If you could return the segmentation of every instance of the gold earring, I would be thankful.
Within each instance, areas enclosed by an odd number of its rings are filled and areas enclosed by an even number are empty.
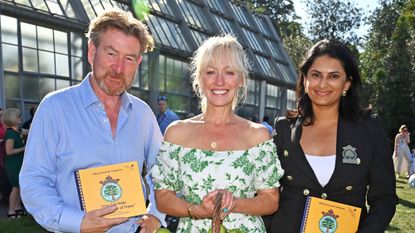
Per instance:
[[[343,98],[345,95],[346,97],[347,92],[345,89],[342,93]]]
[[[307,94],[308,94],[308,92],[306,88],[304,88],[304,93]]]

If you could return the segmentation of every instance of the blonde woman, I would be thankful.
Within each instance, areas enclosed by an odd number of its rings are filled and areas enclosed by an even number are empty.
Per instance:
[[[225,35],[210,38],[204,42],[194,54],[191,65],[194,91],[200,96],[202,113],[192,118],[175,122],[167,128],[156,166],[151,171],[155,184],[157,204],[160,211],[180,218],[177,232],[205,232],[210,228],[215,196],[219,193],[223,193],[222,212],[223,225],[228,229],[239,229],[247,233],[256,233],[265,232],[264,224],[260,216],[273,213],[278,209],[279,191],[279,180],[283,173],[276,153],[276,149],[266,128],[260,124],[249,121],[235,114],[235,107],[246,91],[249,64],[244,51],[242,47],[233,36]],[[182,194],[183,198],[177,198],[176,193]]]
[[[4,167],[12,188],[9,198],[9,207],[7,217],[10,219],[14,219],[20,216],[25,214],[22,208],[21,200],[20,196],[19,179],[19,174],[22,164],[23,160],[23,156],[25,148],[25,142],[21,133],[19,129],[18,130],[18,125],[22,123],[21,118],[20,110],[13,108],[9,108],[4,111],[3,119],[4,123],[7,128],[6,134],[4,139],[5,141],[5,150],[6,154],[5,158]]]
[[[394,147],[393,160],[394,164],[395,172],[398,178],[401,174],[403,174],[407,177],[409,176],[408,171],[411,161],[411,155],[410,150],[408,145],[410,142],[410,134],[406,125],[402,125],[399,129],[399,133],[396,136],[394,142]]]

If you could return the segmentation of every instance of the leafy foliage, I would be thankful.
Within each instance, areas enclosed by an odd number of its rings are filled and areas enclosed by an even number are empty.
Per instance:
[[[362,55],[362,72],[365,79],[365,86],[368,91],[368,99],[373,105],[374,110],[380,114],[382,118],[387,132],[392,139],[401,124],[406,124],[411,128],[415,128],[415,121],[414,117],[415,113],[415,45],[415,0],[393,0],[391,1],[383,0],[380,7],[376,10],[371,18],[372,28],[365,46],[365,51]]]
[[[361,38],[353,31],[359,28],[365,19],[365,15],[363,9],[358,7],[350,1],[336,0],[304,0],[307,8],[306,10],[310,17],[310,21],[307,29],[312,41],[316,42],[323,39],[334,39],[349,44],[359,44]]]

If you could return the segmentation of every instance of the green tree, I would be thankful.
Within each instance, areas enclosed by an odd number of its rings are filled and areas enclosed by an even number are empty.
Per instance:
[[[414,92],[415,88],[415,52],[414,48],[415,38],[415,0],[382,0],[380,6],[371,17],[372,29],[369,35],[368,40],[364,47],[365,51],[362,55],[362,72],[364,79],[367,96],[375,111],[381,115],[386,130],[392,139],[396,133],[399,126],[404,123],[409,125],[412,129],[415,128],[415,96]]]
[[[285,30],[280,31],[281,36],[283,39],[285,47],[294,65],[295,65],[297,68],[302,61],[304,57],[306,52],[311,48],[312,44],[311,40],[303,33],[303,29],[302,25],[296,22],[292,22],[287,25]]]
[[[360,44],[360,37],[355,34],[354,30],[358,29],[365,19],[365,15],[363,9],[356,6],[355,4],[348,0],[305,0],[306,10],[310,17],[309,23],[307,26],[307,31],[311,38],[315,42],[324,39],[334,39],[349,44]]]

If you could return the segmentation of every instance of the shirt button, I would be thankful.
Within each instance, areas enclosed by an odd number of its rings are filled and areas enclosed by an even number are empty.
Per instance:
[[[288,175],[287,178],[290,182],[291,181],[294,179],[292,176]]]
[[[351,186],[347,186],[346,189],[348,191],[350,191],[354,188]]]
[[[321,196],[322,199],[327,199],[327,194],[326,193],[322,193]]]
[[[303,192],[304,195],[307,196],[309,195],[310,191],[308,189],[304,189]]]
[[[284,152],[284,156],[286,156],[286,158],[289,154],[287,150],[284,150],[283,154]]]
[[[356,158],[356,163],[358,166],[361,162],[360,158]]]

